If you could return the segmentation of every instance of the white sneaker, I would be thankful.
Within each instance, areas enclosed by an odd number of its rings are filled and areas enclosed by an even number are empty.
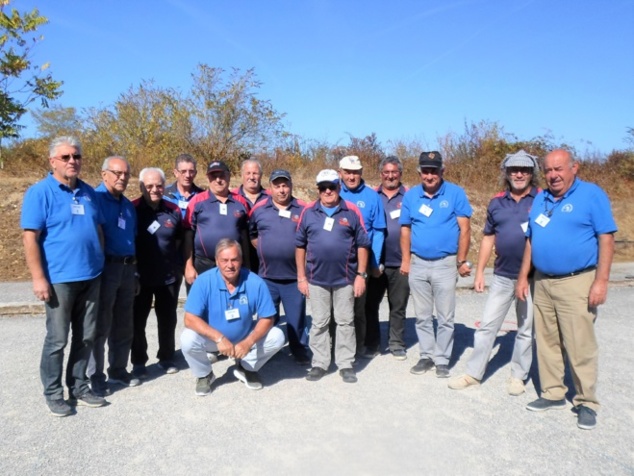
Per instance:
[[[511,377],[508,382],[507,390],[509,395],[515,396],[519,396],[525,392],[525,386],[523,381],[517,378]]]
[[[451,380],[448,384],[448,388],[455,390],[461,390],[465,389],[469,387],[478,386],[480,385],[480,381],[466,374],[464,374]]]

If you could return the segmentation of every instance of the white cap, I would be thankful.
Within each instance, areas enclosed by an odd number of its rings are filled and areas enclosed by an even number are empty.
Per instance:
[[[330,169],[324,169],[319,172],[316,178],[317,185],[323,182],[338,183],[339,177],[338,173],[334,170]]]
[[[360,170],[363,168],[361,163],[359,157],[354,155],[349,155],[351,156],[346,156],[341,159],[339,165],[340,169],[351,170]]]

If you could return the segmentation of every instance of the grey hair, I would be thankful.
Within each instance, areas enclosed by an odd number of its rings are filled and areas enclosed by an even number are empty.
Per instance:
[[[402,175],[403,169],[403,165],[401,161],[398,157],[394,156],[388,156],[381,160],[381,161],[379,165],[379,172],[381,172],[384,166],[388,164],[396,165],[398,168],[400,174],[401,172]]]
[[[242,254],[242,248],[239,242],[233,239],[227,238],[222,238],[217,244],[215,250],[215,256],[216,260],[220,253],[226,249],[236,247],[238,251],[241,261],[243,257]]]
[[[178,168],[179,164],[184,163],[192,163],[196,168],[197,164],[197,161],[192,155],[184,153],[179,155],[178,155],[175,160],[175,168]]]
[[[263,171],[261,162],[257,159],[250,158],[252,159],[247,159],[242,162],[241,167],[241,173],[243,173],[246,165],[247,164],[251,163],[252,164],[256,164],[258,167],[261,176],[263,172]]]
[[[110,166],[110,162],[115,159],[121,160],[125,162],[129,171],[130,170],[130,166],[128,160],[123,157],[116,155],[112,156],[110,156],[105,159],[104,160],[101,170],[103,171],[108,170]]]
[[[61,136],[54,138],[51,142],[49,146],[49,157],[53,157],[55,155],[57,148],[63,145],[67,145],[76,149],[79,154],[81,154],[81,145],[79,141],[76,137],[72,136]]]
[[[144,183],[144,179],[147,174],[151,172],[154,172],[159,174],[161,178],[163,183],[165,183],[166,179],[165,174],[162,169],[154,167],[146,167],[141,170],[139,174],[139,181],[143,183]]]

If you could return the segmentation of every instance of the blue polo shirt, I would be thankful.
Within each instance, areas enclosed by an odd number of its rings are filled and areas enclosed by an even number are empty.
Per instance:
[[[108,191],[104,183],[101,183],[95,190],[99,206],[104,216],[105,220],[103,227],[105,242],[105,252],[106,256],[114,256],[118,257],[135,255],[135,239],[137,231],[136,220],[136,213],[132,204],[129,199],[122,195],[117,199]]]
[[[181,277],[184,262],[180,245],[183,237],[182,217],[179,207],[175,204],[164,199],[159,204],[156,209],[150,207],[142,196],[132,201],[135,208],[139,230],[136,238],[137,260],[137,271],[140,276],[140,285],[145,286],[160,286],[172,284]]]
[[[245,193],[243,185],[235,188],[230,192],[243,198],[247,206],[247,209],[250,210],[257,204],[265,200],[269,197],[269,191],[263,188],[261,189],[260,193],[256,199],[255,203],[252,203]]]
[[[40,231],[39,241],[42,265],[47,278],[51,284],[83,281],[95,278],[102,273],[104,262],[104,256],[99,237],[98,226],[104,224],[104,218],[98,205],[96,195],[92,187],[78,179],[76,189],[72,190],[57,180],[50,172],[45,179],[32,186],[26,191],[22,205],[21,222],[21,229]]]
[[[185,228],[194,230],[194,254],[211,259],[215,258],[215,248],[218,242],[224,238],[232,239],[241,242],[242,238],[242,231],[247,232],[247,206],[244,199],[234,194],[230,193],[224,204],[210,191],[206,191],[195,196],[190,202],[185,216],[184,223]]]
[[[254,273],[245,268],[241,268],[238,284],[234,292],[229,292],[218,268],[214,268],[199,275],[191,287],[185,306],[185,311],[201,318],[235,344],[246,338],[254,326],[254,316],[259,319],[275,317],[276,313],[268,288],[262,279]],[[238,309],[239,317],[232,319],[227,316],[227,310]]]
[[[371,249],[369,269],[373,269],[378,268],[385,238],[386,224],[385,212],[382,201],[376,191],[371,188],[366,186],[362,178],[360,185],[355,190],[348,189],[343,181],[340,181],[341,185],[340,197],[355,205],[360,211],[363,217],[365,228],[371,243]]]
[[[178,206],[181,211],[182,218],[184,218],[189,203],[193,198],[197,194],[203,192],[201,188],[192,183],[192,189],[191,194],[187,197],[183,196],[178,189],[176,181],[170,185],[165,188],[163,198],[168,201]]]
[[[402,202],[407,189],[404,185],[400,185],[399,189],[392,198],[388,198],[383,191],[381,185],[376,189],[383,203],[387,225],[387,230],[381,260],[385,267],[401,267],[402,257],[400,242],[400,227],[399,220],[401,212]]]
[[[361,247],[370,248],[370,241],[365,230],[361,213],[357,207],[351,203],[341,200],[337,209],[331,217],[324,211],[319,201],[314,202],[306,206],[301,216],[296,235],[295,246],[306,249],[306,276],[309,283],[326,287],[335,287],[353,284],[356,275],[358,260],[357,248]]]
[[[422,183],[407,191],[403,199],[399,223],[403,226],[411,226],[411,251],[421,258],[431,260],[440,259],[457,253],[460,230],[458,225],[457,218],[462,217],[471,218],[472,210],[463,188],[444,180],[438,191],[431,197],[425,195]]]
[[[514,199],[509,191],[502,192],[496,195],[490,202],[487,209],[487,217],[483,231],[484,235],[494,235],[496,256],[494,264],[494,274],[513,279],[517,279],[522,262],[525,245],[525,230],[528,224],[528,215],[536,195],[538,194],[538,189],[533,187],[528,194],[521,198],[519,202]]]
[[[609,199],[604,191],[596,184],[585,182],[577,178],[563,197],[556,201],[549,191],[545,190],[538,194],[529,215],[529,225],[526,235],[531,239],[533,264],[539,272],[549,275],[566,275],[598,264],[598,235],[612,233],[618,231],[612,213]],[[545,227],[535,222],[541,214],[550,218]]]
[[[259,261],[258,275],[264,278],[282,280],[297,280],[297,270],[295,258],[295,235],[300,216],[306,205],[303,201],[293,198],[285,210],[278,209],[274,204],[272,198],[268,196],[268,200],[259,201],[251,211],[249,218],[249,234],[251,239],[258,238],[257,250]]]

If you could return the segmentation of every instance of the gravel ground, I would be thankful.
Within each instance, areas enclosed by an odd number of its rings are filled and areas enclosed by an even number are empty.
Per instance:
[[[4,344],[0,348],[0,474],[138,474],[301,474],[527,474],[546,473],[562,475],[597,474],[634,475],[634,412],[630,408],[634,382],[624,370],[634,368],[630,311],[634,306],[633,283],[624,279],[611,285],[608,301],[601,309],[596,327],[600,344],[599,395],[602,405],[595,431],[580,431],[570,409],[535,414],[523,408],[536,397],[533,380],[527,386],[527,394],[511,398],[506,391],[513,332],[499,337],[482,387],[458,392],[447,388],[447,379],[437,379],[433,373],[415,377],[408,370],[417,360],[414,314],[410,304],[407,326],[408,359],[402,363],[385,354],[357,366],[359,383],[344,384],[334,369],[318,383],[304,380],[306,369],[296,365],[284,349],[260,371],[266,388],[258,392],[249,391],[232,376],[232,361],[222,361],[213,367],[218,378],[211,396],[195,397],[194,380],[181,357],[179,374],[163,375],[155,364],[149,367],[149,379],[139,387],[119,390],[109,397],[110,406],[96,409],[80,407],[74,416],[56,419],[47,413],[38,372],[45,320],[41,314],[0,316]],[[474,323],[480,319],[486,297],[468,290],[464,281],[458,297],[452,376],[462,373],[473,343]],[[151,357],[156,353],[156,326],[151,316],[148,331]],[[4,303],[29,303],[32,299],[2,293]],[[387,308],[382,304],[382,334],[385,342]],[[177,334],[182,330],[182,309]]]

